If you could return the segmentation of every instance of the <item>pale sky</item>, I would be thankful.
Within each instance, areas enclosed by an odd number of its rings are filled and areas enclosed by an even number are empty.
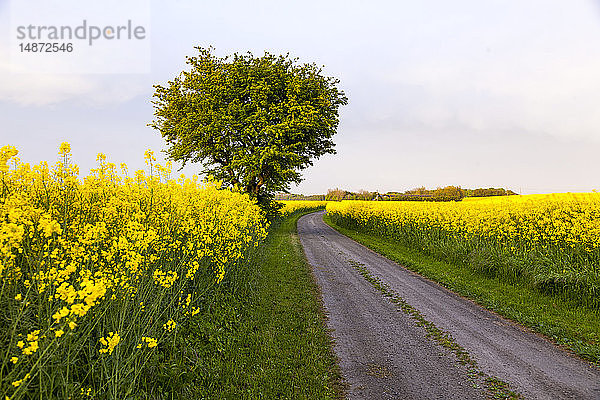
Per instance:
[[[143,152],[149,147],[157,153],[165,147],[159,133],[145,125],[153,120],[152,84],[164,84],[185,68],[185,56],[194,54],[193,46],[215,46],[217,55],[251,51],[255,54],[288,52],[302,61],[324,65],[325,74],[339,78],[350,103],[341,110],[341,123],[335,138],[337,154],[322,157],[304,172],[304,181],[292,192],[310,194],[337,187],[353,190],[401,191],[419,186],[506,187],[522,193],[589,191],[600,187],[600,2],[591,0],[413,1],[201,1],[193,0],[151,1],[151,72],[143,74],[16,74],[8,59],[10,17],[7,0],[0,0],[0,145],[15,145],[26,162],[54,161],[61,141],[71,142],[75,160],[84,174],[94,166],[96,152],[104,152],[113,163],[127,162],[131,170],[143,167]],[[183,170],[188,175],[199,172],[200,167],[192,165]]]

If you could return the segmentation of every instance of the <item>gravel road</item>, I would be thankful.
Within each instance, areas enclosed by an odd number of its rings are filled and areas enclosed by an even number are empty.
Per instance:
[[[335,340],[334,350],[339,358],[342,373],[348,384],[348,398],[353,399],[483,399],[490,395],[468,367],[458,362],[456,355],[427,336],[427,332],[410,315],[403,312],[357,270],[357,265],[361,266],[438,328],[450,334],[478,365],[478,369],[488,375],[509,383],[511,389],[521,394],[527,399],[600,399],[600,371],[590,364],[575,358],[546,340],[514,323],[500,317],[379,255],[330,228],[322,221],[323,211],[301,217],[298,222],[298,234],[321,291],[330,329]]]

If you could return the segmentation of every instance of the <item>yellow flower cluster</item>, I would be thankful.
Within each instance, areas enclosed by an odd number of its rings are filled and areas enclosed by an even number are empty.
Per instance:
[[[164,272],[158,269],[154,271],[153,276],[156,283],[166,288],[170,288],[174,283],[178,276],[177,272],[171,271]]]
[[[38,344],[40,330],[35,330],[28,334],[27,335],[27,347],[25,347],[25,343],[23,341],[19,341],[17,344],[18,347],[21,348],[24,355],[30,355],[37,351],[39,347],[39,342]]]
[[[120,337],[118,333],[109,332],[108,336],[100,338],[99,341],[102,345],[107,347],[105,347],[100,349],[99,352],[101,353],[105,353],[112,354],[115,348],[119,343],[121,338]]]
[[[75,364],[51,377],[41,372],[46,364],[58,365],[65,360],[81,359],[85,369],[90,361],[81,355],[86,348],[102,345],[98,352],[110,355],[119,342],[130,349],[142,341],[152,348],[162,341],[177,324],[198,314],[205,289],[222,280],[229,269],[234,268],[266,237],[268,224],[261,209],[247,195],[223,188],[219,181],[200,182],[197,178],[171,178],[171,165],[160,166],[151,151],[146,152],[145,158],[150,175],[141,170],[129,177],[126,165],[121,165],[121,172],[101,154],[97,157],[98,165],[87,177],[79,178],[79,168],[71,163],[70,144],[62,143],[58,161],[52,168],[45,162],[33,166],[20,162],[15,147],[7,146],[0,149],[0,301],[8,306],[7,315],[11,315],[10,323],[0,330],[0,340],[4,372],[0,378],[0,392],[7,392],[13,382],[22,383],[26,374],[41,380],[36,393],[27,397],[45,398],[43,379],[60,379],[63,387],[109,387],[108,375],[76,374]],[[86,375],[88,382],[68,381]],[[106,363],[109,357],[100,357],[95,362]]]
[[[283,205],[280,211],[283,216],[285,217],[295,212],[318,210],[325,209],[328,202],[326,201],[314,201],[291,200],[287,201],[280,201]]]
[[[144,342],[146,343],[148,348],[153,348],[157,346],[158,344],[156,339],[151,337],[142,337],[142,342]],[[138,350],[139,349],[142,348],[143,344],[141,343],[137,345]]]
[[[17,149],[13,146],[5,146],[0,149],[0,172],[7,172],[9,169],[9,165],[8,167],[7,163],[11,158],[15,157],[18,153]]]
[[[11,383],[13,387],[18,387],[25,381],[30,378],[30,374],[28,372],[22,379],[14,381]]]
[[[175,321],[171,320],[170,320],[166,322],[168,323],[163,324],[163,328],[169,332],[174,330],[176,326],[177,325]]]

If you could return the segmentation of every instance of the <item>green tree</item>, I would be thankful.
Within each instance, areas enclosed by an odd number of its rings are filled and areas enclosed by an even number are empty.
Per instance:
[[[299,64],[287,55],[273,55],[266,52],[263,57],[255,57],[251,53],[235,54],[221,58],[213,54],[214,49],[197,47],[198,55],[186,59],[191,69],[180,74],[166,86],[155,85],[154,102],[155,120],[149,125],[158,130],[167,142],[168,158],[184,163],[201,162],[204,168],[203,173],[211,175],[229,185],[239,187],[267,207],[276,192],[289,190],[289,184],[301,182],[300,171],[313,164],[313,159],[328,153],[335,153],[332,137],[336,132],[339,123],[338,108],[348,103],[344,92],[336,88],[340,80],[322,75],[322,70],[314,64]]]

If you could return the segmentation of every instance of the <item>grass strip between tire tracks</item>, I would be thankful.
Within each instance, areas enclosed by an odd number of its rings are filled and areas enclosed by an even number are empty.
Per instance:
[[[456,358],[459,364],[466,366],[469,378],[473,381],[473,385],[478,388],[483,386],[489,398],[494,399],[512,399],[510,400],[522,399],[523,397],[517,393],[510,390],[509,385],[495,377],[489,376],[479,369],[476,361],[472,359],[466,350],[456,342],[450,334],[442,330],[429,321],[416,309],[409,304],[400,296],[379,279],[373,276],[363,264],[350,259],[346,261],[366,280],[385,297],[391,302],[398,306],[400,311],[408,315],[415,321],[417,326],[424,328],[427,333],[427,337],[439,345],[449,350]]]

